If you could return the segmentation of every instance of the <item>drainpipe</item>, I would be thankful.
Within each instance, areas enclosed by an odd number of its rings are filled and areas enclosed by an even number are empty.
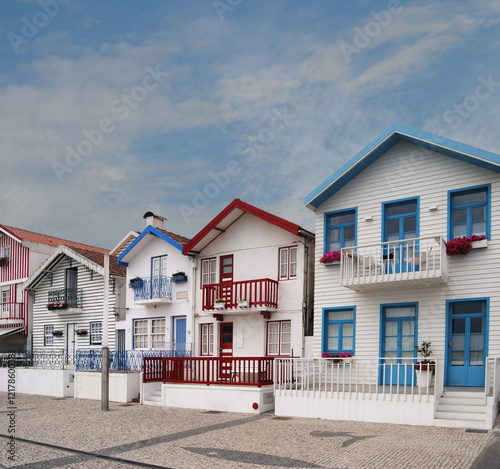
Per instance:
[[[196,296],[197,288],[196,290],[197,268],[197,259],[194,257],[192,257],[193,264],[192,271],[192,313],[192,320],[191,343],[191,356],[194,356],[195,352],[193,348],[197,341],[195,336],[197,333],[198,327],[197,329],[196,306]]]
[[[103,301],[103,312],[102,335],[102,352],[101,387],[101,410],[109,410],[109,349],[108,344],[109,300],[109,254],[104,254],[104,278]]]
[[[313,245],[315,240],[315,236],[305,230],[299,229],[298,233],[308,239],[304,243],[305,251],[304,274],[303,319],[304,328],[302,340],[302,356],[304,356],[305,346],[305,335],[310,335],[309,318],[312,305],[310,291],[311,283],[310,272],[311,250],[311,245]]]

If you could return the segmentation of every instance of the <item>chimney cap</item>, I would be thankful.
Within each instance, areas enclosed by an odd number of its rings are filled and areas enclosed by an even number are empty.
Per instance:
[[[166,220],[166,218],[159,215],[157,215],[150,211],[147,211],[143,216],[144,219],[146,219],[150,217],[153,217],[158,218],[162,220]]]

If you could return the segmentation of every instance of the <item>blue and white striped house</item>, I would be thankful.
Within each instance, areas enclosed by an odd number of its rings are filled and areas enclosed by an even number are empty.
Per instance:
[[[497,272],[500,264],[500,156],[395,123],[304,198],[306,206],[316,213],[316,244],[313,359],[293,362],[279,361],[278,368],[293,366],[291,384],[276,384],[276,414],[283,415],[411,424],[491,428],[498,409],[500,385],[500,291]],[[426,358],[415,349],[430,341],[431,363],[418,364]],[[352,359],[320,358],[324,354],[337,355],[341,353],[352,354]],[[328,262],[319,262],[328,253]]]

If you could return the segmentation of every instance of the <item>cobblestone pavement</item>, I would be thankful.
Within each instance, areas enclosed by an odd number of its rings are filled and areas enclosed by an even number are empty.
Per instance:
[[[468,431],[461,429],[335,421],[312,419],[275,417],[273,413],[258,415],[212,412],[111,403],[109,411],[101,411],[99,401],[24,395],[15,395],[15,414],[9,414],[7,393],[0,393],[0,467],[36,469],[73,467],[78,468],[186,468],[321,468],[340,469],[379,468],[458,469],[462,468],[483,469],[500,468],[500,433],[495,430],[486,432]],[[9,427],[14,428],[16,438],[13,444],[9,438]],[[9,448],[14,453],[15,461],[9,460]]]

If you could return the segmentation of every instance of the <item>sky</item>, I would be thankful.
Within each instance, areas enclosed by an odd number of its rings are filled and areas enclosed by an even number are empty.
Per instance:
[[[500,154],[500,125],[497,117],[500,106],[500,2],[496,0],[398,0],[310,1],[286,0],[150,0],[146,2],[119,0],[2,0],[0,22],[0,223],[112,249],[131,230],[145,229],[144,212],[151,211],[167,218],[165,229],[191,238],[236,197],[314,231],[314,213],[304,207],[304,197],[393,123],[400,123]]]

